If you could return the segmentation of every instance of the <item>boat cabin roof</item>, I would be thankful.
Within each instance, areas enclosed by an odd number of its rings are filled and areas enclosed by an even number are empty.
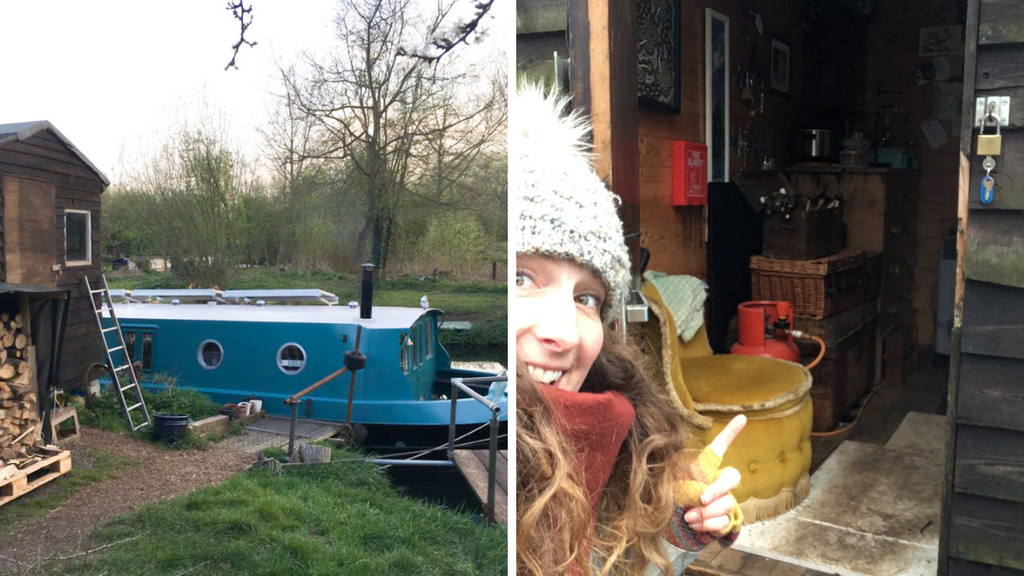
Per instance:
[[[369,319],[360,319],[360,309],[341,306],[245,306],[197,304],[117,303],[114,308],[121,322],[148,320],[177,320],[290,323],[358,324],[368,327],[391,329],[407,328],[429,311],[418,308],[374,306],[372,310],[373,317]]]

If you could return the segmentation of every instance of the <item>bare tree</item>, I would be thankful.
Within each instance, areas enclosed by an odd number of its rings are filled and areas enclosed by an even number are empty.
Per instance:
[[[491,97],[455,112],[436,114],[454,94],[446,94],[446,88],[466,75],[449,62],[430,66],[422,60],[401,56],[399,48],[414,37],[425,39],[435,37],[439,32],[451,5],[443,6],[433,16],[423,19],[413,13],[410,0],[342,0],[336,23],[341,50],[325,62],[307,56],[308,75],[302,78],[285,75],[284,79],[298,108],[314,120],[325,142],[318,153],[321,158],[342,159],[361,177],[366,215],[356,239],[356,260],[364,262],[368,255],[376,265],[385,267],[403,199],[412,189],[413,183],[424,171],[421,154],[429,138],[444,140],[461,127],[466,127],[496,104]]]
[[[417,153],[423,165],[422,182],[417,187],[432,200],[440,204],[457,205],[464,199],[456,191],[460,184],[481,160],[483,156],[491,152],[505,152],[504,137],[507,126],[507,72],[502,58],[500,64],[493,67],[485,77],[468,73],[439,85],[424,115],[424,135],[417,147]],[[479,90],[480,85],[489,86],[488,90]]]
[[[264,140],[267,158],[274,172],[276,193],[282,209],[278,229],[278,250],[273,262],[278,265],[283,264],[289,251],[293,250],[292,243],[296,235],[297,218],[311,197],[338,172],[328,170],[329,160],[324,157],[319,147],[323,139],[319,136],[316,120],[302,111],[297,104],[294,92],[286,88],[294,82],[295,72],[293,67],[279,67],[279,72],[285,80],[285,91],[279,95],[276,108],[271,111],[269,121],[259,130]]]

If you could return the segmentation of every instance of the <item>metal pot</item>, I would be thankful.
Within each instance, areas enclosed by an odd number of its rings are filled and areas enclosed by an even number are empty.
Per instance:
[[[795,161],[824,162],[822,161],[834,162],[838,160],[839,156],[840,137],[838,131],[817,129],[805,129],[793,131],[793,156]]]

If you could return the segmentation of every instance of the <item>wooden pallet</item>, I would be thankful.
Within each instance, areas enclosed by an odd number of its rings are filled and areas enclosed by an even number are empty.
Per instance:
[[[72,468],[70,451],[65,450],[55,455],[39,461],[17,472],[16,476],[0,482],[0,507],[13,500],[69,472]]]

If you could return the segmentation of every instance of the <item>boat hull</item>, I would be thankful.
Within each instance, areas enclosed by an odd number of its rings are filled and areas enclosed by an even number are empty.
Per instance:
[[[116,304],[115,308],[131,358],[142,365],[141,384],[152,392],[164,388],[171,379],[176,386],[200,391],[222,405],[258,398],[269,415],[290,416],[291,408],[284,400],[343,368],[346,353],[357,348],[367,359],[359,370],[342,374],[302,396],[298,409],[298,417],[344,423],[352,385],[352,422],[374,427],[447,427],[451,418],[451,379],[494,376],[484,372],[451,368],[450,356],[437,339],[440,310],[376,307],[372,319],[360,319],[357,311],[335,306],[284,306],[270,307],[145,304]],[[479,425],[488,423],[492,413],[476,400],[459,395],[456,414],[456,425]],[[507,394],[504,381],[475,389],[501,408],[501,420],[507,420]],[[114,348],[116,333],[108,333],[108,344]]]

